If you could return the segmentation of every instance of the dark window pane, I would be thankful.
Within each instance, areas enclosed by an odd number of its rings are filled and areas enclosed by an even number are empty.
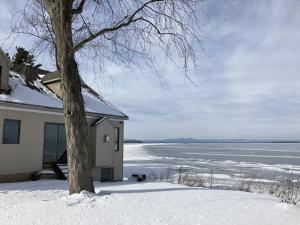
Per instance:
[[[58,141],[57,152],[57,156],[56,160],[59,160],[65,151],[66,149],[66,134],[64,125],[60,124],[59,126],[58,124]]]
[[[117,151],[119,150],[119,139],[120,133],[119,135],[120,131],[119,133],[119,128],[115,128],[115,133],[114,137],[115,135],[114,146],[114,150]]]
[[[20,129],[20,120],[13,120],[5,119],[4,121],[3,138],[3,144],[17,144],[19,143]]]
[[[56,162],[57,161],[61,158],[64,153],[66,149],[66,134],[64,124],[63,124],[46,123],[45,125],[44,154],[44,163]]]
[[[55,162],[56,160],[57,142],[57,125],[55,124],[46,124],[45,129],[45,133],[44,152],[44,162]]]

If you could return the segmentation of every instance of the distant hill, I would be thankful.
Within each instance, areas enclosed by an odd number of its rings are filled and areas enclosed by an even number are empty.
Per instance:
[[[234,139],[204,139],[184,138],[174,138],[176,139],[172,139],[154,140],[143,140],[143,143],[300,143],[300,140],[262,140]]]
[[[142,143],[144,142],[140,140],[130,139],[125,139],[124,143]]]

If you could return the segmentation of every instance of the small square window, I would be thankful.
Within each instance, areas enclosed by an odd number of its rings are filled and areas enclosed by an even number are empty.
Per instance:
[[[112,181],[114,177],[114,168],[112,167],[108,167],[106,168],[101,168],[101,180],[102,182],[107,181]]]
[[[20,120],[16,120],[6,119],[4,120],[3,137],[3,144],[19,144],[20,134],[20,125],[21,121]]]

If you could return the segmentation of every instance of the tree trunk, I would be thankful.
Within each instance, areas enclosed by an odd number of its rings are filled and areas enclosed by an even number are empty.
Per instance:
[[[68,164],[69,172],[69,193],[71,194],[80,192],[83,190],[94,192],[92,173],[92,167],[90,158],[90,154],[88,146],[88,125],[85,112],[83,99],[81,91],[81,80],[79,74],[78,67],[75,59],[74,46],[72,35],[72,16],[71,12],[73,1],[71,0],[56,0],[43,0],[46,8],[50,16],[55,35],[56,59],[57,68],[61,76],[62,95],[64,108],[64,116],[67,141]]]
[[[88,126],[84,109],[84,105],[81,90],[81,83],[76,62],[74,56],[68,57],[62,61],[62,65],[60,70],[62,78],[61,83],[62,84],[64,108],[64,113],[67,141],[68,164],[69,172],[69,181],[70,185],[69,190],[70,194],[77,193],[83,190],[94,192],[91,163],[88,145]]]

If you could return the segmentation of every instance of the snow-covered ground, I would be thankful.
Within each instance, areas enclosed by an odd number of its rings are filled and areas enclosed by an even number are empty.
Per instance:
[[[123,182],[95,183],[96,194],[82,193],[68,196],[68,185],[66,181],[50,180],[4,184],[0,184],[0,225],[78,225],[92,225],[96,224],[111,225],[192,225],[289,225],[300,225],[300,207],[281,203],[279,199],[270,195],[236,191],[214,190],[188,187],[181,185],[161,182],[153,183],[138,183],[129,178]],[[142,164],[133,164],[141,160],[147,160],[149,156],[137,146],[129,151],[125,151],[125,174],[129,175],[133,172],[140,172],[145,170]],[[159,166],[153,165],[153,168],[159,170]]]
[[[0,184],[0,225],[29,225],[34,224],[45,225],[68,224],[73,225],[77,224],[86,225],[100,224],[111,225],[117,224],[130,225],[147,224],[152,225],[171,224],[194,225],[198,224],[209,225],[233,225],[237,224],[244,225],[299,225],[300,219],[300,207],[279,203],[278,199],[268,195],[250,193],[235,191],[227,191],[192,188],[180,185],[167,183],[142,183],[122,182],[100,184],[95,182],[97,194],[82,193],[68,196],[67,181],[44,180],[40,181],[6,184]]]

